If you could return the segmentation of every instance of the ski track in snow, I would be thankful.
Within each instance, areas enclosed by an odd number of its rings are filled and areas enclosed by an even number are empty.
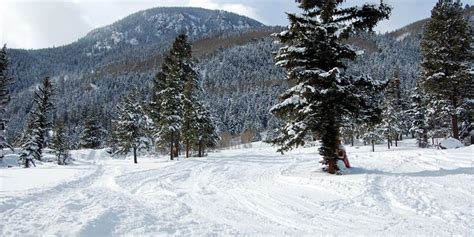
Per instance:
[[[130,160],[115,160],[107,159],[93,151],[88,155],[78,156],[91,173],[44,190],[0,197],[0,236],[112,236],[123,235],[146,236],[169,235],[192,236],[238,235],[295,236],[341,235],[396,236],[472,236],[474,227],[473,146],[455,150],[444,150],[418,149],[410,142],[405,141],[391,151],[377,145],[375,153],[369,152],[370,147],[347,148],[351,164],[355,167],[342,176],[327,175],[318,170],[317,147],[299,149],[282,156],[266,145],[256,142],[252,148],[223,151],[211,154],[208,158],[167,161],[163,159],[139,159],[139,165],[133,165]]]

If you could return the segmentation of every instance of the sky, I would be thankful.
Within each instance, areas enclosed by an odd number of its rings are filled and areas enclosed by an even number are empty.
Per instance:
[[[0,43],[7,43],[8,48],[19,48],[34,49],[65,45],[73,42],[84,36],[93,29],[110,24],[126,16],[138,11],[161,6],[187,6],[226,10],[250,17],[268,25],[287,25],[288,21],[285,12],[297,12],[298,8],[294,0],[0,0]],[[430,12],[437,0],[383,0],[394,8],[391,19],[380,23],[376,31],[383,32],[392,31],[405,25],[430,16]],[[367,2],[377,2],[381,0],[349,0],[349,4],[359,4]],[[474,0],[463,0],[463,3],[474,4]]]

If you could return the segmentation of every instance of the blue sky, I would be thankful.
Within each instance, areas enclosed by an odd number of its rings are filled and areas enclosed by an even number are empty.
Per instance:
[[[95,28],[110,24],[128,15],[137,11],[160,6],[189,6],[213,9],[221,9],[248,16],[268,25],[286,25],[287,21],[285,13],[299,11],[294,0],[0,0],[0,43],[7,43],[10,48],[41,48],[64,45],[73,42]],[[394,7],[391,19],[380,23],[376,30],[383,32],[394,30],[412,22],[428,17],[431,9],[438,0],[383,0]],[[366,2],[380,2],[380,0],[349,0],[347,4],[360,4]],[[463,3],[474,4],[474,0],[462,0]]]

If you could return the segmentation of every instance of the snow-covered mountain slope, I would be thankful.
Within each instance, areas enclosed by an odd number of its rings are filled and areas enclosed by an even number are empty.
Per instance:
[[[93,42],[93,51],[87,53],[92,57],[95,51],[107,50],[123,44],[137,45],[144,44],[157,43],[170,40],[180,33],[184,32],[191,38],[201,38],[210,36],[216,33],[246,30],[263,26],[264,25],[252,19],[232,13],[218,10],[210,10],[199,8],[154,8],[138,12],[127,17],[111,25],[93,30],[78,42],[87,41]]]
[[[1,170],[0,213],[0,235],[5,236],[53,235],[64,236],[90,236],[133,235],[137,236],[180,235],[200,236],[204,235],[297,236],[305,235],[312,236],[328,235],[335,236],[450,236],[454,235],[467,236],[472,234],[474,215],[472,211],[474,198],[473,187],[474,167],[472,157],[473,147],[450,150],[418,149],[412,142],[404,140],[398,148],[387,150],[382,146],[378,146],[373,154],[368,147],[348,148],[349,159],[354,167],[344,176],[335,176],[322,173],[318,168],[317,147],[298,149],[283,156],[276,153],[275,149],[261,143],[254,143],[252,148],[220,151],[202,159],[190,159],[171,162],[163,158],[156,159],[146,158],[139,159],[139,165],[134,165],[131,160],[114,160],[107,158],[102,151],[77,151],[73,154],[81,164],[68,167],[71,171],[80,171],[81,175],[65,176],[62,167],[47,166],[30,169],[11,168]],[[16,189],[6,183],[31,179],[30,173],[45,170],[44,177],[38,177],[34,184],[42,181],[51,183],[39,189]],[[61,180],[52,183],[46,180]]]
[[[232,35],[258,29],[265,25],[253,19],[233,13],[220,10],[210,10],[201,8],[179,7],[159,7],[138,12],[130,15],[110,25],[95,29],[77,41],[64,46],[35,50],[13,49],[9,50],[9,55],[11,59],[12,75],[17,81],[13,86],[14,91],[33,85],[38,79],[47,75],[52,77],[64,75],[79,74],[85,74],[98,70],[112,63],[130,60],[134,61],[147,59],[168,50],[174,38],[180,33],[188,34],[190,40],[195,40],[212,37],[218,35]],[[160,65],[154,65],[155,69]]]

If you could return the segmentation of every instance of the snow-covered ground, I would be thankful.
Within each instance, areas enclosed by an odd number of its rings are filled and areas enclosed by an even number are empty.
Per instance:
[[[322,173],[318,168],[317,147],[298,149],[283,156],[276,153],[275,149],[261,143],[255,143],[252,148],[228,150],[210,154],[208,158],[195,158],[170,162],[163,158],[147,159],[141,158],[138,165],[134,165],[131,160],[110,160],[104,151],[83,150],[74,152],[76,165],[65,167],[47,164],[32,169],[10,168],[0,169],[0,236],[7,236],[101,236],[118,235],[147,236],[171,235],[200,236],[204,235],[295,236],[318,236],[322,235],[349,236],[361,235],[368,236],[474,236],[474,183],[473,146],[450,150],[417,149],[412,141],[403,141],[398,148],[387,150],[384,145],[377,146],[375,153],[370,152],[370,147],[348,147],[348,155],[353,167],[346,175],[338,176]]]

